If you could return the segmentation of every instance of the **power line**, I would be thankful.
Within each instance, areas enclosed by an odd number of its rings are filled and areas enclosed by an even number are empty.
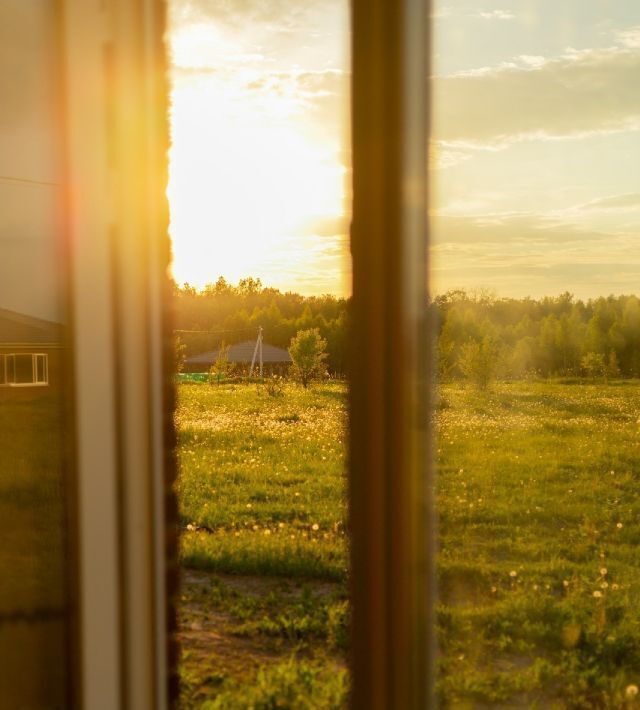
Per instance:
[[[173,333],[180,334],[180,333],[187,334],[207,334],[212,335],[235,334],[240,333],[255,332],[255,326],[250,326],[246,328],[227,330],[204,330],[182,329],[175,329]],[[268,329],[272,331],[281,328],[289,328],[293,327],[285,323],[279,323]]]
[[[222,334],[228,334],[241,333],[252,332],[256,329],[252,327],[248,327],[248,328],[232,330],[220,330],[216,331],[212,330],[196,330],[178,329],[174,330],[174,333],[178,333],[205,334],[215,335]]]
[[[0,175],[0,181],[5,182],[9,182],[23,184],[27,184],[58,187],[59,183],[47,181],[43,181],[35,180],[24,178],[19,178],[8,176],[4,176]]]

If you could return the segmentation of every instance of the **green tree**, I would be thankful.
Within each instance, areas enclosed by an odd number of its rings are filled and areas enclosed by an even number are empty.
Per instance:
[[[306,389],[311,381],[325,375],[326,371],[324,363],[327,357],[326,348],[327,343],[321,336],[317,327],[299,331],[291,341],[289,348],[289,352],[293,361],[293,373]]]
[[[583,356],[581,360],[581,366],[588,378],[595,379],[598,377],[606,377],[607,372],[606,368],[604,355],[600,353],[590,352]]]
[[[498,354],[497,348],[490,338],[486,337],[481,341],[470,341],[461,347],[458,365],[463,375],[472,382],[481,390],[486,390],[493,379],[494,379],[497,368]]]
[[[230,361],[228,357],[229,347],[223,342],[219,348],[216,360],[209,370],[209,383],[217,382],[218,384],[232,373],[236,365]]]

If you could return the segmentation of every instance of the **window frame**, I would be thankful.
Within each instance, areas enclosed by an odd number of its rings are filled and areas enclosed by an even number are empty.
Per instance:
[[[2,358],[2,379],[0,382],[0,387],[20,388],[43,387],[49,386],[49,381],[48,374],[49,370],[48,365],[48,354],[37,352],[8,353],[0,354],[0,358]],[[31,357],[32,380],[28,382],[16,382],[16,357]],[[44,358],[44,378],[42,381],[38,379],[37,363],[39,358]],[[10,358],[13,362],[13,380],[10,380],[8,375]]]
[[[169,319],[171,291],[166,272],[169,261],[166,196],[167,98],[164,1],[160,0],[61,0],[66,92],[66,219],[71,302],[78,500],[79,706],[168,709],[176,699],[173,596],[176,592],[176,503],[170,487],[175,473],[172,364],[173,348]],[[428,328],[426,320],[426,142],[428,131],[429,0],[352,0],[353,268],[353,324],[350,335],[350,515],[353,619],[352,626],[352,707],[370,710],[425,708],[433,704],[433,518],[430,494]]]
[[[77,573],[76,592],[78,619],[75,645],[78,669],[75,705],[86,708],[167,709],[177,696],[174,596],[177,592],[177,534],[175,497],[172,487],[175,474],[175,438],[173,430],[173,342],[170,320],[171,286],[167,275],[170,258],[167,199],[168,95],[165,41],[165,4],[163,0],[57,0],[63,49],[65,175],[64,186],[65,259],[69,265],[69,333],[75,439]]]
[[[434,555],[433,474],[430,413],[430,329],[427,320],[427,142],[429,131],[430,2],[426,0],[352,0],[352,78],[353,216],[351,234],[353,269],[353,313],[350,340],[350,505],[352,613],[352,707],[379,710],[392,708],[415,709],[435,706],[434,678],[435,638],[432,614],[435,596]]]

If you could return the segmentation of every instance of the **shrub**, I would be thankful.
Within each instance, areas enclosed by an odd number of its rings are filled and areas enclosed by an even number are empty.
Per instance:
[[[311,381],[326,375],[325,361],[327,357],[326,349],[327,343],[321,336],[317,328],[299,331],[291,341],[289,352],[293,361],[293,374],[301,383],[306,389]]]

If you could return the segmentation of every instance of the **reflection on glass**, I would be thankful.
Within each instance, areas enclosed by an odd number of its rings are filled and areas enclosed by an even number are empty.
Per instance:
[[[59,259],[59,158],[60,130],[55,109],[60,98],[57,65],[55,2],[7,1],[0,5],[0,222],[0,571],[0,708],[64,708],[69,706],[67,665],[68,611],[65,545],[66,532],[65,443],[66,424],[63,411],[64,332]]]
[[[637,616],[640,593],[637,547],[640,537],[638,406],[640,367],[640,259],[636,241],[640,224],[638,98],[640,59],[640,8],[637,3],[572,0],[561,3],[533,0],[481,8],[470,0],[436,3],[433,158],[433,305],[438,317],[438,451],[440,698],[447,707],[627,707],[638,701],[640,638]]]

